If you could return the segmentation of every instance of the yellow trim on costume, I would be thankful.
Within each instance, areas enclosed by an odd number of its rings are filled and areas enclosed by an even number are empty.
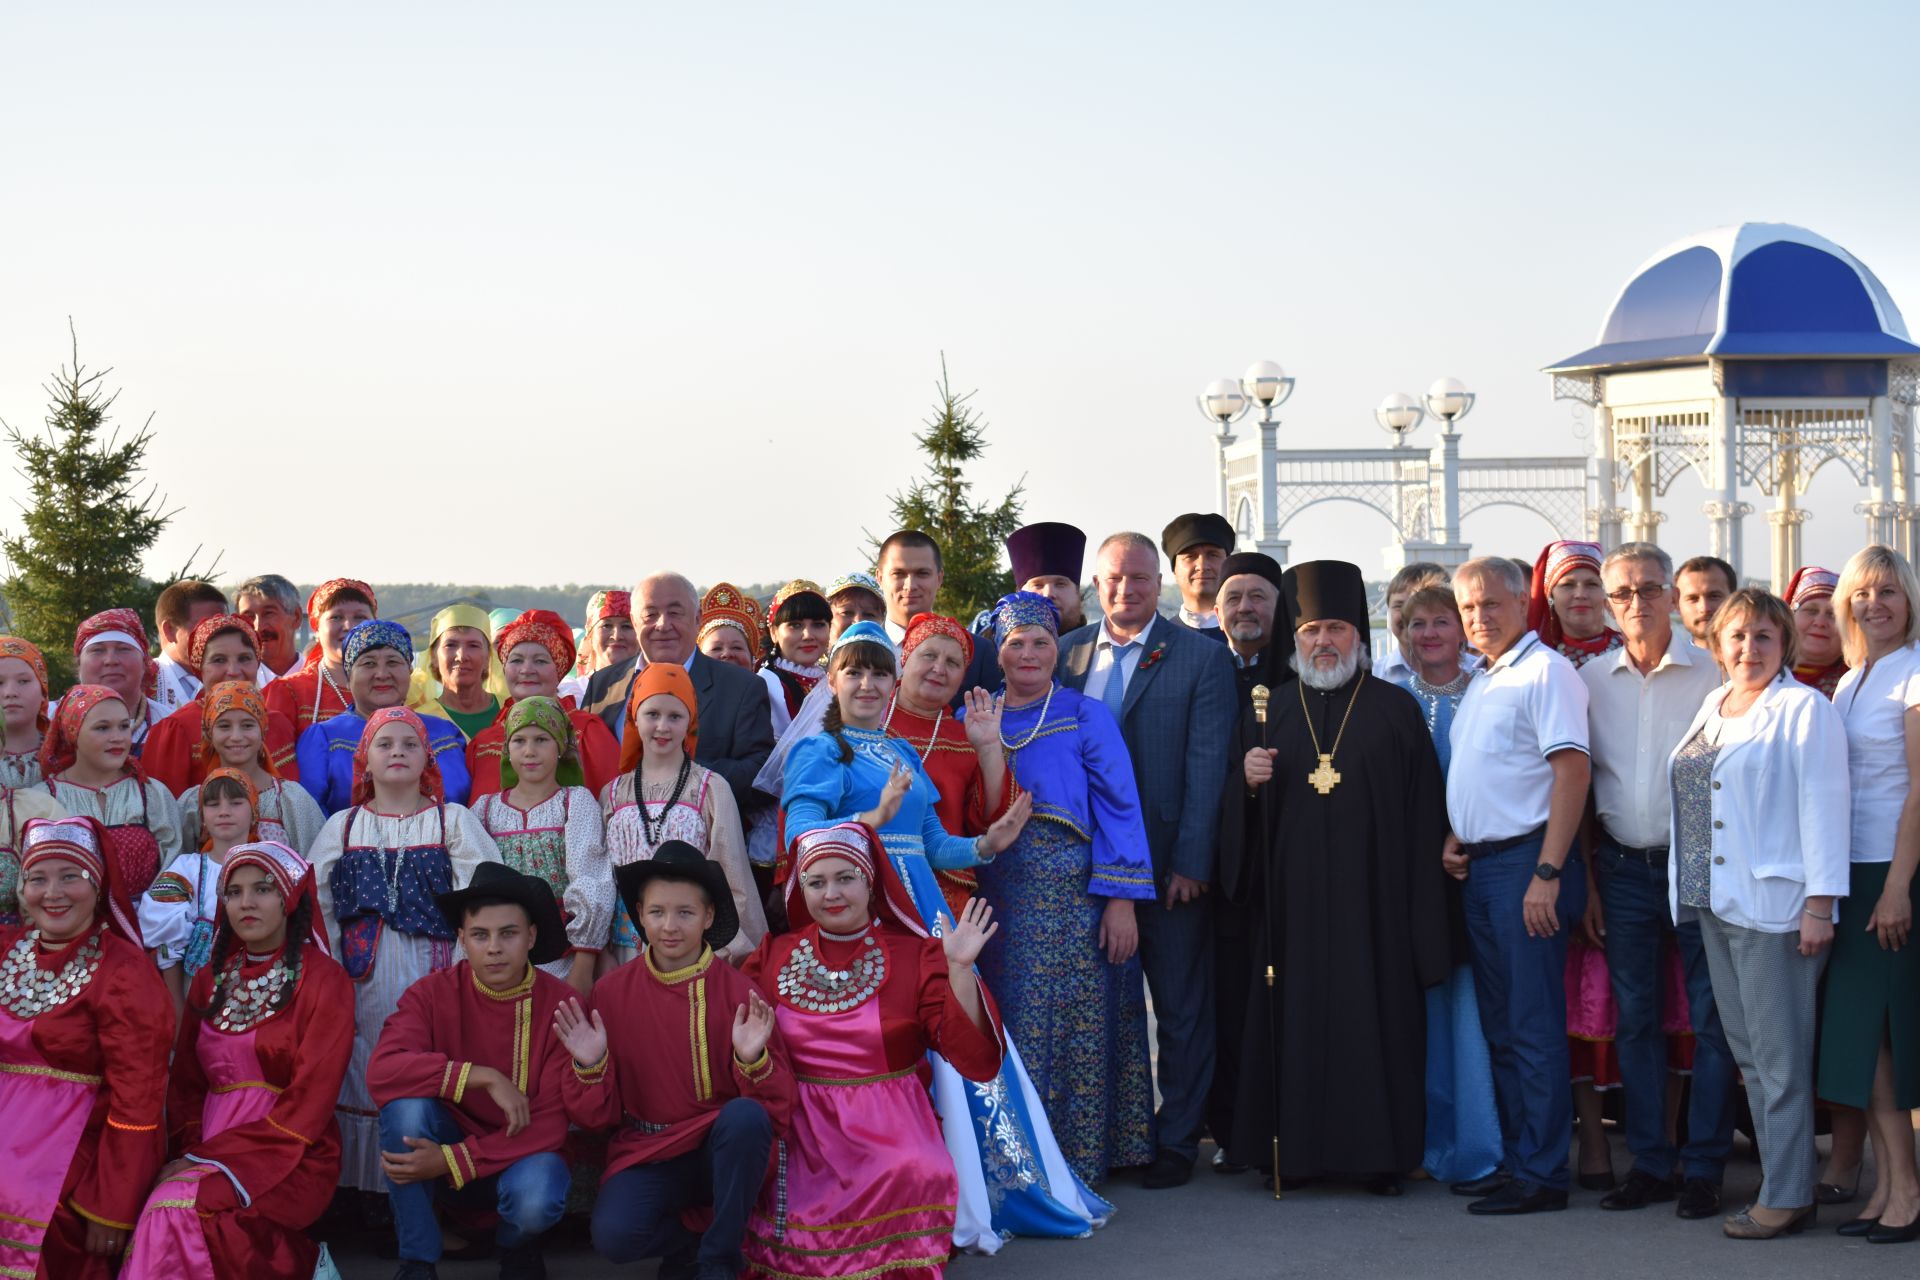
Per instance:
[[[0,1265],[0,1277],[4,1277],[8,1280],[36,1280],[37,1271],[30,1271],[8,1266]]]
[[[20,1250],[26,1252],[37,1253],[41,1251],[41,1246],[23,1241],[17,1241],[4,1237],[0,1237],[0,1247],[6,1247]]]
[[[209,1092],[216,1094],[223,1094],[245,1089],[264,1089],[276,1095],[283,1093],[283,1088],[264,1081],[251,1081],[240,1081],[212,1087]]]
[[[117,1120],[110,1113],[106,1119],[106,1124],[113,1129],[128,1132],[149,1132],[156,1131],[159,1127],[158,1123],[142,1125],[130,1124]]]
[[[134,1224],[115,1221],[94,1214],[85,1209],[75,1200],[69,1200],[69,1206],[75,1213],[88,1220],[113,1229],[131,1232],[134,1228]]]
[[[652,948],[648,949],[643,955],[649,971],[662,983],[668,985],[676,985],[703,974],[712,963],[714,953],[711,947],[703,943],[701,954],[696,960],[679,969],[668,972],[661,971],[654,963]]]
[[[513,1056],[515,1086],[524,1095],[529,1091],[530,1059],[532,1042],[531,1021],[532,1002],[530,997],[520,1001],[515,1008],[515,1022]]]
[[[455,1190],[460,1190],[464,1184],[452,1147],[443,1143],[440,1148]]]
[[[841,1274],[837,1280],[869,1280],[892,1271],[940,1268],[949,1260],[949,1252],[944,1251],[928,1257],[902,1259],[858,1271]],[[774,1280],[818,1280],[814,1275],[782,1271],[757,1263],[753,1265],[756,1274],[770,1277]]]
[[[764,1047],[760,1056],[751,1064],[740,1062],[736,1053],[734,1060],[737,1069],[751,1081],[757,1084],[770,1073],[771,1067],[770,1050]]]
[[[265,1119],[268,1124],[308,1146],[314,1145],[314,1141],[278,1122],[269,1114]]]
[[[530,992],[535,982],[535,968],[529,963],[524,978],[512,988],[497,992],[487,987],[470,968],[470,977],[477,991],[487,998],[498,1001],[508,1001],[520,998]]]
[[[54,1068],[24,1064],[0,1063],[0,1073],[38,1076],[70,1083],[98,1086],[104,1083],[104,1076],[66,1071]]]
[[[899,1232],[866,1240],[853,1245],[824,1249],[801,1249],[767,1240],[755,1233],[755,1238],[771,1251],[803,1258],[828,1258],[860,1253],[885,1245],[926,1237],[942,1237],[951,1235],[952,1225],[938,1225],[924,1229]],[[890,1268],[883,1266],[875,1270],[851,1274],[860,1275],[871,1275]],[[947,1254],[944,1250],[938,1260],[945,1261]],[[848,1280],[843,1276],[838,1280]]]
[[[178,1208],[197,1208],[197,1198],[193,1199],[150,1201],[147,1206],[147,1210]]]
[[[452,1097],[452,1101],[457,1105],[462,1101],[465,1089],[474,1063],[468,1062],[462,1062]]]
[[[903,1208],[856,1221],[815,1225],[789,1220],[787,1225],[790,1230],[822,1231],[854,1229],[875,1225],[889,1219],[909,1214],[927,1212],[952,1212],[956,1209],[955,1205],[937,1203]]]
[[[449,1091],[453,1083],[455,1062],[449,1059],[443,1068],[443,1074],[442,1083],[436,1095],[443,1098],[449,1097]]]
[[[706,981],[703,975],[694,981],[689,994],[689,1038],[693,1065],[696,1099],[702,1101],[712,1100],[713,1089],[708,1051]],[[700,966],[703,970],[711,952],[709,948],[703,955]]]
[[[605,1052],[599,1061],[583,1068],[576,1061],[570,1062],[576,1079],[582,1083],[591,1085],[603,1083],[610,1061],[610,1052]]]
[[[0,1212],[0,1221],[5,1221],[18,1223],[43,1230],[47,1228],[50,1224],[46,1222]]]
[[[796,1075],[797,1082],[805,1084],[829,1086],[857,1086],[899,1079],[915,1074],[919,1068],[916,1064],[890,1073],[853,1078],[837,1078]]]
[[[456,1160],[463,1160],[466,1168],[466,1181],[471,1182],[476,1181],[479,1177],[477,1162],[464,1140],[455,1146],[455,1152]]]

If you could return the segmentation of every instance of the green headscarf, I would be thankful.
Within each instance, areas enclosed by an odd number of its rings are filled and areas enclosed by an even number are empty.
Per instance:
[[[548,733],[560,746],[560,757],[555,776],[561,786],[584,786],[584,775],[578,754],[576,738],[566,710],[559,701],[550,697],[536,696],[515,701],[508,710],[504,727],[501,761],[502,790],[510,790],[517,785],[517,775],[511,764],[508,747],[514,734],[522,728],[537,727]]]

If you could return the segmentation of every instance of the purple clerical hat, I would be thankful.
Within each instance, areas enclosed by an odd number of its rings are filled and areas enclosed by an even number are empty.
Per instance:
[[[1079,585],[1083,566],[1086,535],[1073,525],[1057,522],[1041,522],[1022,527],[1007,538],[1006,544],[1011,564],[1014,586],[1019,587],[1037,577],[1059,575]]]

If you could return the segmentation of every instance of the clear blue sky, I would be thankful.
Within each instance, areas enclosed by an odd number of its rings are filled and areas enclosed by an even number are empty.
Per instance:
[[[1662,244],[1717,224],[1752,219],[1803,223],[1861,255],[1920,324],[1920,177],[1904,157],[1914,119],[1916,6],[1382,4],[548,5],[33,5],[1,15],[0,417],[33,427],[73,315],[88,362],[115,366],[123,422],[156,413],[152,475],[183,510],[155,557],[155,570],[199,544],[224,553],[224,575],[624,583],[655,564],[744,581],[840,572],[920,462],[912,443],[942,352],[992,426],[983,486],[1027,476],[1030,518],[1149,530],[1212,501],[1211,444],[1191,400],[1203,382],[1270,356],[1299,377],[1282,439],[1382,443],[1369,411],[1382,395],[1455,374],[1481,394],[1464,434],[1467,453],[1585,451],[1538,367],[1587,345],[1624,276]],[[1288,528],[1297,558],[1341,554],[1376,572],[1387,524],[1354,508],[1322,508]],[[1836,470],[1815,482],[1809,553],[1834,562],[1860,542],[1855,490]],[[1482,549],[1531,555],[1545,531],[1523,514],[1489,512],[1465,529]],[[1683,478],[1668,501],[1670,546],[1697,550],[1701,491]],[[1749,573],[1765,573],[1765,524],[1748,522]],[[0,476],[1,514],[23,486]]]

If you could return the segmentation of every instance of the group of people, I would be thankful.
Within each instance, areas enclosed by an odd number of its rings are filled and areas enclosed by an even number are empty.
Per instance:
[[[283,577],[169,586],[156,607],[159,657],[132,609],[90,617],[73,640],[79,682],[54,701],[35,646],[0,636],[0,1088],[11,1122],[0,1142],[0,1275],[308,1277],[322,1261],[312,1228],[331,1210],[391,1221],[400,1277],[431,1277],[442,1256],[494,1252],[503,1278],[545,1276],[542,1239],[571,1208],[589,1207],[595,1249],[676,1277],[938,1275],[953,1250],[993,1252],[1014,1235],[1082,1237],[1113,1214],[1097,1188],[1121,1168],[1152,1190],[1187,1183],[1208,1135],[1220,1175],[1263,1171],[1276,1190],[1342,1180],[1390,1196],[1418,1169],[1494,1216],[1566,1207],[1577,1116],[1579,1178],[1613,1211],[1672,1201],[1683,1218],[1717,1216],[1742,1082],[1766,1177],[1757,1202],[1723,1219],[1727,1235],[1759,1239],[1803,1230],[1819,1202],[1853,1201],[1868,1138],[1878,1177],[1844,1232],[1886,1243],[1920,1237],[1920,1183],[1907,1109],[1920,1102],[1911,887],[1920,839],[1920,583],[1898,554],[1872,546],[1837,573],[1803,568],[1781,601],[1705,557],[1678,568],[1655,546],[1554,542],[1530,565],[1493,558],[1403,569],[1387,588],[1390,646],[1373,662],[1368,589],[1356,565],[1240,553],[1220,516],[1181,515],[1155,539],[1123,531],[1092,549],[1093,619],[1082,603],[1089,540],[1069,524],[1030,524],[1007,540],[1014,589],[971,625],[936,614],[941,548],[913,529],[887,538],[874,571],[786,583],[767,602],[666,571],[592,598],[581,637],[556,613],[443,609],[420,656],[365,581],[332,579],[302,599]],[[1601,1091],[1618,1087],[1632,1169],[1616,1183],[1601,1130]],[[1834,1154],[1817,1170],[1815,1106],[1831,1112]],[[1160,612],[1166,570],[1183,603]]]

